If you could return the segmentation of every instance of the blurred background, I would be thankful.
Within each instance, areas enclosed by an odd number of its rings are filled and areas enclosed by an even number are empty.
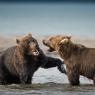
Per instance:
[[[9,35],[20,35],[25,34],[31,32],[35,35],[43,35],[65,34],[69,35],[91,37],[91,38],[94,37],[95,33],[95,5],[94,0],[0,0],[0,33],[1,33]]]

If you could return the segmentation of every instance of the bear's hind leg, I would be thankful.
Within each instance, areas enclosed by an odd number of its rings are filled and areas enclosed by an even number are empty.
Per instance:
[[[28,76],[27,83],[27,84],[31,84],[32,78],[32,76]]]

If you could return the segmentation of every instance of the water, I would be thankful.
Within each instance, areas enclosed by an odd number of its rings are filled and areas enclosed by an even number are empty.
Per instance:
[[[75,35],[81,36],[94,37],[95,35],[95,3],[73,3],[49,3],[51,4],[45,3],[25,3],[8,3],[10,4],[1,3],[0,6],[0,33],[2,33],[10,35],[27,34],[25,33],[31,32],[35,35],[45,35],[62,34]]]
[[[84,85],[80,86],[76,87],[78,86],[74,87],[73,85],[73,87],[66,84],[61,84],[49,83],[47,84],[39,84],[27,85],[23,86],[25,85],[17,85],[13,84],[13,85],[0,86],[0,95],[95,95],[95,91],[94,93],[95,90],[95,87],[92,85]]]

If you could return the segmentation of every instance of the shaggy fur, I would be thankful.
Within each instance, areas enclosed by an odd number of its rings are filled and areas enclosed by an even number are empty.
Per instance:
[[[17,39],[17,46],[15,46],[11,47],[6,50],[2,52],[0,59],[0,83],[2,84],[19,83],[23,83],[21,84],[29,83],[29,84],[31,83],[31,79],[36,68],[32,69],[30,68],[33,68],[36,62],[35,58],[34,57],[34,56],[38,56],[40,54],[40,50],[37,42],[32,36],[33,35],[28,34],[30,35],[24,37],[20,40]]]
[[[85,46],[78,44],[76,44],[72,43],[70,39],[66,40],[64,38],[64,41],[62,41],[59,43],[58,52],[62,59],[63,57],[64,61],[64,62],[66,66],[68,79],[71,85],[78,85],[80,84],[79,79],[80,75],[82,75],[86,77],[91,79],[91,76],[93,77],[93,75],[91,75],[92,73],[94,69],[93,70],[89,72],[88,67],[89,69],[90,63],[86,60],[88,59],[85,59],[87,51],[88,52]],[[90,71],[92,68],[91,66]]]
[[[48,68],[54,67],[58,66],[60,69],[60,67],[63,62],[60,60],[56,58],[47,57],[39,47],[38,43],[37,42],[32,36],[32,35],[28,34],[30,35],[24,37],[19,40],[18,38],[17,41],[17,45],[9,48],[4,51],[0,53],[0,84],[6,84],[17,83],[26,84],[30,84],[33,76],[35,72],[39,67]]]
[[[69,81],[71,85],[78,85],[80,84],[79,79],[80,75],[81,75],[93,80],[93,81],[95,85],[95,59],[94,61],[95,57],[95,48],[88,48],[83,45],[79,44],[76,44],[72,42],[70,38],[67,37],[67,38],[64,39],[64,38],[60,41],[58,43],[57,48],[54,49],[57,50],[59,54],[61,57],[62,58],[64,59],[64,63],[66,64],[67,74]]]

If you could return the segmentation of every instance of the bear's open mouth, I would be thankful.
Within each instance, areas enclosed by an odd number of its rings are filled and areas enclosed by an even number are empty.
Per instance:
[[[51,52],[56,51],[51,47],[49,47],[48,51]]]
[[[56,50],[50,46],[50,42],[45,40],[43,40],[43,44],[50,49],[46,50],[50,52],[52,52]]]
[[[39,54],[39,52],[38,51],[34,51],[33,54],[33,55],[38,56]]]

